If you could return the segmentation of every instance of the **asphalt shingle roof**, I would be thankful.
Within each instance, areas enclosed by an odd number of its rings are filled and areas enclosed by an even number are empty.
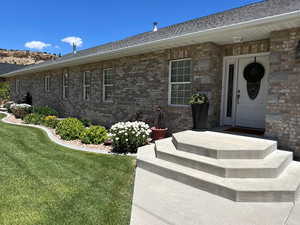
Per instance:
[[[15,70],[21,69],[25,67],[24,65],[11,64],[5,63],[0,63],[0,75],[3,74],[14,71]]]
[[[191,20],[159,29],[155,32],[150,31],[126,38],[125,39],[101,45],[91,48],[79,51],[75,54],[68,54],[54,60],[39,64],[37,66],[53,64],[74,58],[85,56],[96,53],[100,54],[108,51],[115,50],[136,45],[159,40],[176,37],[182,35],[206,30],[230,25],[262,18],[272,16],[283,14],[300,10],[300,0],[267,0],[261,2],[248,5],[207,16]],[[26,68],[33,68],[36,66],[33,65]]]

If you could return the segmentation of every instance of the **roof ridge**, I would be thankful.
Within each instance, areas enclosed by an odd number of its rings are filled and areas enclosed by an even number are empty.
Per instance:
[[[181,22],[174,24],[168,25],[160,28],[155,32],[159,32],[165,30],[163,29],[167,29],[182,25],[195,21],[211,17],[212,16],[216,16],[223,13],[232,11],[247,7],[254,5],[262,4],[267,2],[270,0],[260,0],[259,2],[255,2],[241,6],[233,8],[227,9],[229,10],[222,10],[222,11],[207,15],[198,17]],[[135,34],[131,36],[128,36],[124,38],[118,40],[112,41],[97,45],[96,46],[80,50],[76,53],[80,53],[80,52],[94,49],[98,47],[104,46],[115,43],[125,41],[132,38],[149,33],[150,33],[154,32],[150,30],[151,31],[147,31]],[[68,53],[64,55],[63,54],[63,58],[65,56],[73,55],[73,53]]]

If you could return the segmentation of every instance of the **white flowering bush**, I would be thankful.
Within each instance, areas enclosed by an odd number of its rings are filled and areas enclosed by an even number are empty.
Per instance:
[[[21,118],[23,119],[27,114],[31,113],[32,107],[31,105],[27,104],[11,104],[10,109],[10,111],[14,114],[16,118]]]
[[[113,125],[110,130],[110,134],[109,134],[113,142],[113,148],[115,152],[122,153],[126,153],[128,152],[135,153],[137,152],[137,148],[147,144],[148,138],[150,137],[151,131],[149,128],[149,125],[143,122],[135,121],[137,122],[120,122]]]

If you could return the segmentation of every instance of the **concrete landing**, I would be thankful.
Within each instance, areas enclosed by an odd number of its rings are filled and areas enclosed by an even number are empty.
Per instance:
[[[275,141],[255,138],[236,135],[227,134],[215,132],[206,131],[202,132],[188,130],[182,132],[176,133],[172,135],[172,141],[175,146],[177,150],[188,152],[205,156],[220,159],[263,159],[269,154],[277,149],[277,142]]]
[[[137,167],[135,182],[131,221],[131,225],[287,225],[300,225],[300,204],[294,208],[294,203],[247,203],[235,202],[186,185],[170,179],[168,179]]]

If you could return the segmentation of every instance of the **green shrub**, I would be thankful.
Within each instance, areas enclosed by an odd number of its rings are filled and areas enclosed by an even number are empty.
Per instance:
[[[138,148],[142,146],[147,144],[147,139],[149,138],[151,131],[149,128],[149,125],[143,122],[121,122],[112,126],[110,130],[110,135],[113,141],[113,151],[120,153],[128,153],[126,152],[136,153]]]
[[[84,119],[79,119],[83,124],[85,127],[89,127],[92,126],[92,122],[90,120]]]
[[[16,118],[20,118],[23,119],[27,114],[31,113],[32,107],[31,105],[25,104],[12,104],[10,107],[10,111],[14,114]]]
[[[81,133],[80,138],[81,142],[85,144],[100,144],[107,140],[108,136],[108,134],[105,128],[101,126],[92,126],[88,128],[87,128]]]
[[[9,101],[7,102],[3,105],[4,109],[5,107],[10,114],[11,112],[11,108],[10,110],[11,105],[16,104],[12,101]]]
[[[84,129],[84,126],[81,121],[75,118],[68,118],[58,122],[56,129],[56,133],[61,136],[62,139],[65,140],[74,140],[79,138],[81,133]]]
[[[58,112],[55,110],[47,106],[34,106],[32,110],[32,112],[38,114],[46,116],[52,115],[50,116],[58,116]]]
[[[43,124],[48,127],[55,129],[56,128],[59,121],[56,116],[46,116],[43,120]]]
[[[37,125],[42,124],[44,117],[45,116],[38,114],[33,113],[26,115],[23,120],[25,120],[23,121],[27,124],[33,124]]]
[[[0,82],[0,101],[5,101],[9,100],[10,96],[10,90],[9,83],[7,82]]]

